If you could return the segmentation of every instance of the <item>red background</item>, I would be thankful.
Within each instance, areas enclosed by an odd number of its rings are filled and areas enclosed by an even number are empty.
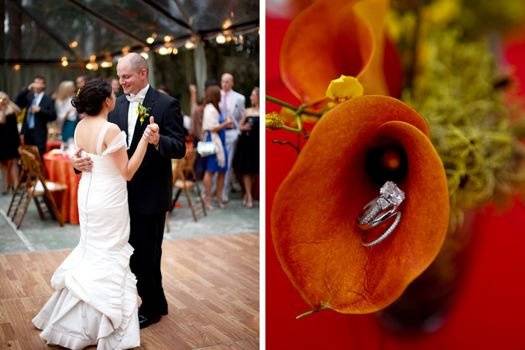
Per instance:
[[[270,216],[273,198],[278,187],[292,167],[297,155],[291,147],[273,144],[274,139],[296,140],[290,133],[267,131],[266,142],[267,182],[266,257],[266,343],[269,350],[284,349],[525,349],[525,244],[525,203],[516,198],[503,210],[489,204],[477,213],[474,228],[474,239],[471,246],[471,257],[462,285],[444,326],[434,333],[414,338],[398,338],[381,327],[374,315],[344,315],[330,311],[322,312],[297,321],[294,317],[309,309],[307,305],[301,298],[282,271],[275,254],[270,231]],[[297,102],[284,86],[279,77],[278,59],[281,40],[288,24],[288,20],[268,18],[266,28],[267,33],[266,64],[268,94],[293,103]],[[515,66],[514,72],[518,81],[525,82],[525,35],[522,40],[515,39],[505,45],[505,57],[510,64]],[[267,111],[278,110],[276,106],[268,103]],[[518,93],[524,95],[525,89],[518,87]],[[319,200],[329,200],[320,194]]]

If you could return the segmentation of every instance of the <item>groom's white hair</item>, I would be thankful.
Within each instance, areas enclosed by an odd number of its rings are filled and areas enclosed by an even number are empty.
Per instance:
[[[124,56],[119,59],[118,62],[129,63],[133,69],[138,70],[142,69],[143,68],[147,70],[148,70],[148,66],[146,60],[140,54],[133,52],[131,52]]]

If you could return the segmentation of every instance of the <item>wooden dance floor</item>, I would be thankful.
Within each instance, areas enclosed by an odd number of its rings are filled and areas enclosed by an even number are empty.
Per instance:
[[[202,349],[211,350],[234,349],[258,349],[259,339],[259,239],[256,233],[235,235],[210,236],[196,239],[163,241],[163,283],[169,306],[169,315],[162,318],[160,322],[141,331],[141,349]],[[48,348],[39,337],[39,332],[30,321],[52,293],[49,281],[53,272],[70,251],[53,251],[49,252],[29,252],[0,255],[0,349],[44,349]]]

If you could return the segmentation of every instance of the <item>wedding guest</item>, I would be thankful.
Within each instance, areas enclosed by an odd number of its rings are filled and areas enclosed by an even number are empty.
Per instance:
[[[79,75],[75,80],[76,89],[76,93],[85,85],[90,78],[88,76],[84,75]],[[82,120],[87,115],[84,113],[79,113],[77,118],[78,120]]]
[[[57,125],[61,134],[62,142],[68,142],[69,139],[73,138],[74,132],[77,122],[78,113],[71,103],[72,99],[75,94],[75,85],[73,81],[64,81],[59,84],[56,95],[55,103],[55,107],[57,118]]]
[[[215,145],[216,153],[203,158],[205,173],[203,181],[205,194],[204,198],[205,204],[208,208],[211,208],[211,193],[212,179],[215,173],[217,173],[216,188],[216,199],[219,207],[223,208],[222,190],[224,185],[225,175],[227,168],[229,154],[226,147],[226,129],[230,127],[233,123],[231,118],[224,116],[219,106],[221,95],[219,86],[211,86],[206,90],[205,105],[203,113],[203,123],[202,128],[204,132],[204,138],[207,142],[211,142]]]
[[[88,80],[88,77],[85,75],[79,75],[75,80],[76,88],[77,90],[81,88],[85,85]]]
[[[189,137],[191,138],[194,148],[197,146],[198,142],[203,140],[203,132],[202,127],[204,107],[203,99],[198,97],[197,91],[197,87],[192,83],[189,87],[190,96],[191,114],[191,121],[189,131]],[[197,179],[202,180],[204,173],[204,168],[203,159],[197,151],[195,155],[196,157],[194,167],[195,173]]]
[[[202,140],[203,136],[202,124],[204,107],[204,100],[201,98],[199,98],[196,85],[190,83],[189,90],[190,94],[191,116],[191,126],[189,134],[193,137],[196,146],[197,142]],[[209,87],[214,86],[219,86],[218,82],[214,79],[208,79],[205,83],[205,95]]]
[[[112,90],[116,97],[118,97],[122,94],[120,86],[118,79],[114,78],[110,80]]]
[[[41,156],[45,153],[48,133],[47,123],[56,120],[56,115],[53,101],[50,96],[45,94],[46,82],[44,77],[40,76],[36,76],[31,84],[25,89],[18,94],[15,101],[18,106],[26,109],[24,114],[21,132],[23,143],[37,146]]]
[[[16,160],[19,156],[18,149],[20,143],[17,125],[17,115],[20,111],[17,105],[10,100],[8,95],[4,92],[0,91],[0,163],[5,183],[5,192],[12,190],[17,187],[18,174]]]
[[[227,165],[222,196],[223,201],[227,202],[229,199],[229,195],[231,188],[231,184],[234,179],[231,169],[232,167],[232,161],[235,150],[236,141],[237,141],[240,129],[239,126],[245,110],[245,97],[241,94],[233,90],[234,84],[234,78],[232,74],[228,73],[224,73],[221,78],[221,98],[220,107],[225,116],[230,118],[232,121],[231,125],[226,131],[226,148],[227,152],[230,156]]]
[[[195,144],[202,139],[202,121],[203,117],[204,105],[197,95],[197,87],[192,83],[189,87],[190,96],[191,114],[191,126],[189,130],[189,134],[192,138]]]
[[[243,118],[240,123],[240,128],[241,132],[236,149],[234,163],[234,168],[238,174],[242,177],[245,192],[243,200],[243,205],[248,208],[253,208],[252,187],[259,172],[259,88],[255,87],[250,95],[251,107],[247,109]]]

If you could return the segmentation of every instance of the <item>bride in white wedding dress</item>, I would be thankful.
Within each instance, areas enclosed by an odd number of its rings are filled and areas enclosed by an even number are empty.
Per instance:
[[[108,82],[99,79],[88,82],[72,101],[78,112],[88,114],[78,125],[75,131],[75,145],[87,153],[93,162],[92,172],[82,174],[78,190],[78,204],[80,224],[80,242],[57,269],[51,279],[51,285],[55,291],[39,313],[33,318],[33,324],[43,331],[39,334],[47,343],[78,350],[97,343],[97,349],[126,349],[140,346],[138,314],[138,297],[135,277],[129,267],[129,260],[133,250],[129,243],[129,214],[126,181],[131,179],[141,164],[148,145],[148,139],[152,133],[158,132],[158,126],[154,124],[148,125],[133,156],[128,161],[126,135],[118,126],[107,121],[107,115],[115,106],[115,97]]]

